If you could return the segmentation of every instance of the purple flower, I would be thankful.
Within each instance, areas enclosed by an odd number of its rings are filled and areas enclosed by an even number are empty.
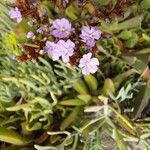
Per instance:
[[[17,22],[18,23],[22,21],[22,17],[21,13],[17,7],[13,8],[11,8],[9,12],[9,15],[11,19],[15,19]]]
[[[73,30],[72,26],[71,28],[71,23],[69,23],[69,21],[67,19],[63,18],[61,19],[57,19],[54,21],[53,22],[51,29],[51,33],[54,37],[62,39],[63,38],[67,37]]]
[[[72,56],[74,51],[75,45],[71,40],[63,41],[65,40],[59,40],[58,43],[61,53],[61,55],[63,62],[68,63],[69,61],[69,57]]]
[[[69,57],[72,56],[74,51],[75,45],[71,40],[63,41],[65,40],[60,40],[56,43],[48,41],[47,40],[46,45],[44,49],[45,51],[46,52],[51,55],[51,56],[54,61],[57,60],[61,57],[63,61],[63,62],[68,63],[69,61]]]
[[[53,61],[54,60],[55,61],[59,59],[61,55],[61,52],[59,47],[58,44],[50,41],[47,41],[46,44],[45,49],[44,47],[45,52],[46,52],[51,55]]]
[[[94,47],[96,42],[95,41],[94,39],[89,39],[86,41],[86,45],[90,48]]]
[[[33,32],[31,32],[31,31],[27,33],[27,38],[33,38],[35,36]]]
[[[80,39],[81,38],[83,39],[81,40],[87,44],[87,46],[91,48],[91,47],[95,46],[95,42],[96,44],[95,40],[97,40],[101,37],[101,33],[100,30],[97,30],[96,27],[91,27],[91,28],[87,26],[84,26],[81,31]]]
[[[99,62],[97,58],[90,58],[92,57],[92,53],[87,53],[89,54],[84,54],[82,58],[80,59],[79,66],[82,70],[82,73],[85,75],[89,75],[91,72],[92,74],[95,73],[98,69],[98,67],[97,67],[99,64]]]
[[[37,29],[36,32],[43,34],[43,28],[41,27]]]

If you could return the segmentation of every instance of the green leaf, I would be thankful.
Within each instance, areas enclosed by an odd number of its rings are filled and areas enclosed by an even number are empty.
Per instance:
[[[18,105],[6,108],[7,111],[17,111],[28,107],[30,105],[26,104],[21,104],[23,105]]]
[[[101,22],[101,24],[100,28],[104,30],[113,31],[125,30],[133,28],[140,27],[143,19],[143,15],[139,15],[141,16],[137,16],[132,18],[120,23],[119,24],[117,19],[111,23],[107,23],[104,21]]]
[[[131,31],[125,31],[127,30],[123,31],[118,35],[118,38],[125,40],[128,40],[130,37],[131,39],[132,33]]]
[[[141,51],[136,52],[136,54],[142,54],[149,55],[150,53],[150,48],[145,48],[143,49],[139,50]]]
[[[26,123],[26,130],[29,131],[33,131],[41,129],[42,125],[43,124],[39,122],[35,122],[31,128],[28,123],[27,125]]]
[[[113,130],[114,137],[117,145],[117,148],[115,149],[122,150],[129,150],[127,143],[123,140],[123,136],[120,134],[119,133],[117,129],[116,128],[114,129]]]
[[[60,105],[73,106],[78,106],[87,104],[83,101],[79,99],[71,99],[67,100],[64,100],[59,102]]]
[[[124,128],[132,134],[135,134],[135,129],[131,122],[122,115],[117,111],[113,108],[111,106],[111,109],[116,115],[119,123],[124,127],[126,127]]]
[[[102,20],[100,28],[103,30],[114,31],[118,30],[118,20],[117,19],[115,20],[114,21],[110,23],[105,23],[107,22],[103,21]]]
[[[142,36],[144,39],[144,40],[149,41],[150,41],[150,36],[147,35],[143,33]]]
[[[91,95],[85,94],[80,94],[82,95],[78,95],[77,97],[86,103],[88,103],[91,99],[92,98]]]
[[[25,145],[29,143],[29,140],[28,140],[24,138],[16,132],[12,130],[2,127],[0,127],[0,141],[7,142],[5,143],[10,143],[14,145]]]
[[[143,0],[140,4],[140,5],[142,8],[143,9],[148,10],[146,9],[150,9],[150,0]]]
[[[117,89],[124,80],[129,76],[135,73],[135,70],[133,69],[131,69],[127,71],[121,74],[120,74],[113,79],[114,84],[116,89]]]
[[[132,54],[132,56],[130,53],[123,56],[122,56],[125,61],[137,71],[137,73],[142,74],[140,73],[144,73],[143,72],[147,66],[148,61],[150,60],[149,55],[150,51],[149,51],[150,49],[148,48],[144,49],[143,49],[137,52]]]
[[[137,16],[133,18],[127,20],[123,22],[118,24],[118,28],[116,29],[120,30],[123,30],[133,28],[140,27],[141,25],[142,19],[143,21],[143,16],[141,15],[139,16]]]
[[[64,130],[70,125],[74,122],[75,122],[79,114],[82,109],[82,107],[77,107],[72,110],[72,111],[65,119],[61,124],[60,126],[60,130]]]
[[[96,90],[98,86],[98,83],[96,78],[92,75],[86,75],[88,76],[84,76],[84,80],[85,80],[90,90]]]
[[[113,94],[115,91],[115,87],[113,81],[110,79],[105,79],[104,84],[103,90],[103,94],[106,96],[109,96],[109,94]]]
[[[78,93],[83,94],[88,94],[88,90],[86,85],[83,81],[82,79],[80,79],[76,80],[73,84],[73,87]]]
[[[136,59],[136,60],[131,66],[136,69],[139,73],[142,73],[145,69],[147,65],[148,64],[143,61],[139,59]],[[146,57],[145,60],[147,60]]]
[[[80,12],[78,8],[74,5],[70,5],[70,6],[66,8],[65,12],[66,16],[72,19],[72,20],[76,20],[77,19],[79,14],[81,14],[78,12]]]
[[[147,83],[146,85],[142,85],[144,86],[140,88],[140,90],[137,95],[134,101],[133,106],[134,107],[133,116],[135,119],[141,116],[141,114],[143,110],[146,106],[148,103],[150,99],[150,85]]]
[[[128,48],[133,48],[135,46],[138,41],[138,37],[136,33],[132,33],[131,39],[130,37],[126,42],[125,40],[125,46]]]

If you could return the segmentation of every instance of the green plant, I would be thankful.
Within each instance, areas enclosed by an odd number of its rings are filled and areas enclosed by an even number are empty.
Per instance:
[[[149,46],[150,29],[149,22],[150,18],[149,11],[149,4],[147,0],[137,1],[130,6],[123,2],[120,8],[118,5],[123,1],[119,0],[92,0],[84,3],[76,1],[71,1],[67,4],[62,4],[58,1],[41,0],[39,3],[41,9],[46,7],[49,24],[52,20],[61,16],[68,18],[77,29],[84,25],[89,25],[95,26],[102,31],[102,37],[97,42],[95,47],[91,50],[99,61],[100,65],[97,71],[94,75],[89,75],[83,76],[80,69],[74,65],[66,64],[61,61],[52,61],[51,56],[41,54],[44,47],[40,48],[40,56],[36,59],[31,59],[27,61],[19,61],[19,56],[30,54],[26,51],[19,48],[24,44],[36,48],[46,40],[39,35],[37,44],[34,40],[26,39],[26,32],[34,30],[45,23],[36,24],[35,27],[29,27],[27,23],[31,18],[25,18],[20,24],[16,25],[8,16],[8,8],[4,2],[0,2],[0,8],[2,8],[0,15],[0,106],[0,148],[6,150],[22,150],[26,149],[51,150],[77,150],[101,150],[109,149],[130,150],[138,148],[142,150],[149,150],[150,140],[150,135],[149,118],[146,114],[143,116],[144,109],[148,109],[150,96],[149,91],[150,87],[149,83],[150,79],[149,74]],[[88,49],[83,45],[78,49],[77,57],[70,59],[74,59],[79,62],[78,54],[88,53]],[[48,36],[47,40],[53,41],[54,37]],[[125,15],[118,14],[118,11],[123,14]],[[78,45],[79,38],[76,42]],[[107,9],[111,6],[111,10]],[[73,41],[75,37],[71,37]]]

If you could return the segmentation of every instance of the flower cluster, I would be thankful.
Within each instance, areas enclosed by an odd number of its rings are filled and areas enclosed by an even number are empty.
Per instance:
[[[68,63],[69,61],[69,57],[72,56],[74,51],[75,45],[71,40],[66,40],[68,41],[62,40],[60,40],[56,43],[48,41],[47,40],[45,49],[47,52],[48,53],[49,53],[54,61],[59,59],[61,57],[63,61],[63,62]]]
[[[92,49],[96,44],[96,40],[100,39],[101,35],[101,31],[99,30],[95,27],[83,26],[81,29],[79,37],[76,33],[76,30],[72,26],[70,22],[65,18],[60,18],[62,19],[57,19],[53,21],[51,26],[49,29],[49,35],[52,36],[53,41],[48,40],[45,42],[45,46],[43,48],[44,52],[51,56],[52,60],[55,61],[61,59],[65,63],[69,63],[71,58],[72,58],[77,49],[80,49],[80,45],[79,47],[77,47],[75,38],[73,38],[78,36],[78,43],[84,44],[87,48],[87,53],[80,57],[80,60],[78,60],[79,64],[79,66],[81,69],[83,74],[86,75],[91,74],[89,73],[94,73],[98,70],[99,62],[97,58],[92,58]],[[12,8],[9,12],[10,18],[15,19],[19,23],[22,19],[21,12],[17,9],[19,8]],[[36,34],[35,33],[31,31],[27,33],[27,38],[32,40],[36,38]],[[43,27],[40,27],[36,29],[36,33],[44,35],[45,32]],[[33,26],[32,22],[28,22],[28,25],[32,27]]]

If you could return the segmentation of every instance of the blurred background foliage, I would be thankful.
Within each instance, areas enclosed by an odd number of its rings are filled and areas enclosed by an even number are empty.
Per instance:
[[[100,12],[104,12],[110,2],[115,11],[118,0],[93,0],[89,1],[71,1],[62,14],[74,23],[79,21],[84,25],[90,20],[98,19],[98,27],[104,33],[104,37],[97,42],[96,56],[99,60],[101,64],[98,72],[94,75],[82,76],[80,71],[77,67],[62,63],[61,61],[53,63],[48,56],[39,57],[38,61],[18,62],[15,57],[23,53],[17,45],[21,42],[28,42],[25,38],[26,33],[30,30],[27,24],[28,19],[23,20],[23,22],[17,25],[8,17],[8,8],[7,4],[14,1],[1,1],[0,6],[0,97],[0,148],[6,150],[28,150],[32,149],[45,150],[61,150],[65,149],[78,150],[96,150],[109,149],[130,150],[134,149],[149,150],[150,144],[150,121],[149,117],[150,113],[150,88],[149,84],[150,80],[150,70],[148,65],[150,60],[150,0],[138,0],[123,11],[124,15],[118,15],[114,17],[112,12],[109,16],[97,17],[96,11]],[[40,3],[41,8],[46,8],[50,22],[61,15],[60,1],[41,0]]]

